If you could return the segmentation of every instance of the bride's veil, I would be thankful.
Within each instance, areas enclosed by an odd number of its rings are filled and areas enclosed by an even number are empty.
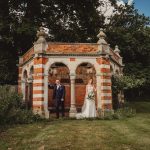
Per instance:
[[[81,110],[83,113],[86,107],[86,97],[85,95],[84,102],[84,103]]]
[[[84,102],[81,110],[83,113],[86,107],[86,103],[87,93],[87,88],[86,86],[86,91],[84,99]]]

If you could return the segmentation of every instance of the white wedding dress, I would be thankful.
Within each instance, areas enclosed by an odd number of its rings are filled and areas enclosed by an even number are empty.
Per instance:
[[[91,85],[87,85],[86,87],[86,91],[84,103],[82,107],[82,109],[81,113],[77,113],[76,116],[77,119],[88,118],[95,118],[96,116],[96,111],[95,100],[92,100],[88,99],[88,95],[90,92],[94,92],[94,87]]]

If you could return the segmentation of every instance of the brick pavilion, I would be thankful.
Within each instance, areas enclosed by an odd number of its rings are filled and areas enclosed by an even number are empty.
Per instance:
[[[96,105],[97,109],[104,111],[113,109],[112,104],[111,74],[115,74],[122,75],[123,67],[122,58],[119,54],[120,51],[117,45],[114,50],[110,48],[109,44],[105,40],[106,36],[102,29],[101,29],[99,34],[97,36],[99,39],[97,43],[74,43],[46,42],[46,34],[43,28],[41,26],[40,29],[37,33],[38,40],[35,42],[33,47],[27,51],[24,55],[19,58],[19,69],[18,88],[18,92],[23,94],[23,99],[30,109],[31,107],[34,113],[37,113],[46,118],[49,118],[49,112],[54,109],[54,103],[52,99],[52,90],[48,88],[48,82],[54,83],[56,79],[60,79],[61,83],[65,86],[66,91],[65,102],[65,109],[69,111],[69,116],[74,118],[78,110],[80,110],[84,102],[85,90],[86,85],[89,78],[93,78],[94,84],[97,89],[96,94]]]

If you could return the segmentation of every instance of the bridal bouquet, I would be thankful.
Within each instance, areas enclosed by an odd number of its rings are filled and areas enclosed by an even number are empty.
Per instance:
[[[96,99],[95,98],[95,95],[93,91],[92,91],[88,93],[88,95],[87,99],[92,100]]]

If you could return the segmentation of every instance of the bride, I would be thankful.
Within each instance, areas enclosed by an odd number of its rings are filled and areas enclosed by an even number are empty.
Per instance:
[[[95,98],[95,93],[93,93],[97,90],[96,89],[93,84],[93,79],[90,79],[88,82],[87,86],[86,84],[86,91],[84,103],[82,107],[82,109],[81,113],[77,113],[76,117],[77,119],[86,118],[92,118],[96,117],[96,113]]]

